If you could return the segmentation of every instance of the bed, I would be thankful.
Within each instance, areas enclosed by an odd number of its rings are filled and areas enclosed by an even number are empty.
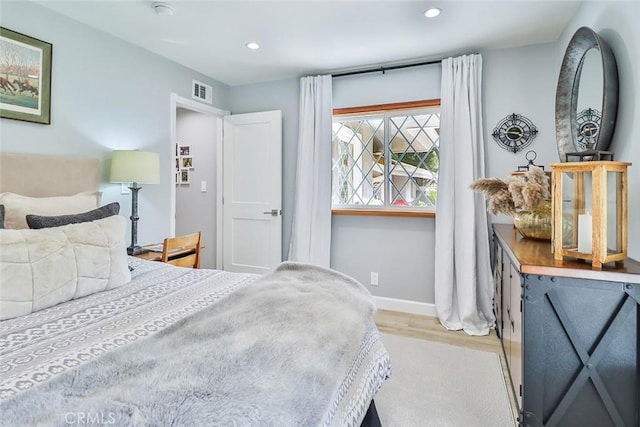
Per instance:
[[[124,256],[130,280],[118,286],[105,285],[104,290],[77,295],[68,300],[0,321],[0,425],[47,425],[92,424],[132,425],[339,426],[379,425],[373,398],[391,372],[391,361],[373,321],[375,307],[367,290],[358,282],[338,272],[311,265],[286,262],[264,276],[204,269],[195,270]],[[53,194],[67,194],[96,188],[56,188]],[[29,156],[18,156],[10,162],[28,168]],[[19,186],[7,187],[3,178],[1,191],[30,192]],[[86,166],[85,159],[80,159],[89,175],[99,176],[92,166]],[[42,167],[70,159],[48,158]],[[119,219],[111,217],[89,223],[117,223]],[[91,226],[86,223],[59,227],[64,230]],[[68,164],[54,173],[74,168]],[[111,242],[110,252],[121,243]],[[65,177],[55,181],[65,187]],[[97,282],[89,282],[94,290]]]

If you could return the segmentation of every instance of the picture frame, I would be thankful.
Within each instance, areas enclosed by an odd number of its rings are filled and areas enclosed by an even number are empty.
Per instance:
[[[180,168],[181,170],[188,169],[192,169],[194,168],[193,163],[193,157],[189,156],[181,156],[180,159]]]
[[[189,176],[189,171],[188,169],[186,170],[181,170],[180,173],[180,184],[188,184],[190,183]]]
[[[188,145],[181,145],[179,148],[179,155],[182,156],[190,156],[190,146]]]
[[[0,117],[48,125],[51,123],[51,81],[52,59],[52,44],[5,28],[0,26]]]

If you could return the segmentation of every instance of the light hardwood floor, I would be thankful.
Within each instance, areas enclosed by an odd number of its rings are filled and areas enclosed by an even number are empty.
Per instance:
[[[500,341],[493,329],[488,336],[471,336],[462,331],[448,331],[442,326],[437,318],[419,315],[383,310],[378,310],[375,317],[376,325],[381,332],[405,336],[483,351],[495,352],[499,355],[506,384],[509,384],[507,366]],[[517,412],[512,391],[509,386],[508,394],[515,420],[517,420]]]

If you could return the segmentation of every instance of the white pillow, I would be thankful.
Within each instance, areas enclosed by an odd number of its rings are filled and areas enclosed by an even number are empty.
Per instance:
[[[124,285],[131,280],[125,243],[126,220],[123,216],[116,215],[99,220],[51,228],[14,230],[0,229],[0,320],[28,314],[66,301]]]
[[[26,221],[26,214],[32,214],[46,216],[55,216],[60,215],[75,214],[92,210],[98,208],[100,204],[101,192],[84,192],[71,196],[45,197],[32,197],[11,193],[4,193],[0,194],[0,204],[5,206],[4,228],[9,229],[24,229],[29,228]]]

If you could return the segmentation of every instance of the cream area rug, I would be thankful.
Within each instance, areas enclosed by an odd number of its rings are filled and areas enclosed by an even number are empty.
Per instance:
[[[498,354],[469,349],[418,339],[382,333],[383,341],[391,357],[392,363],[392,377],[386,381],[374,399],[381,422],[384,427],[425,427],[429,426],[448,427],[511,427],[515,426]]]

